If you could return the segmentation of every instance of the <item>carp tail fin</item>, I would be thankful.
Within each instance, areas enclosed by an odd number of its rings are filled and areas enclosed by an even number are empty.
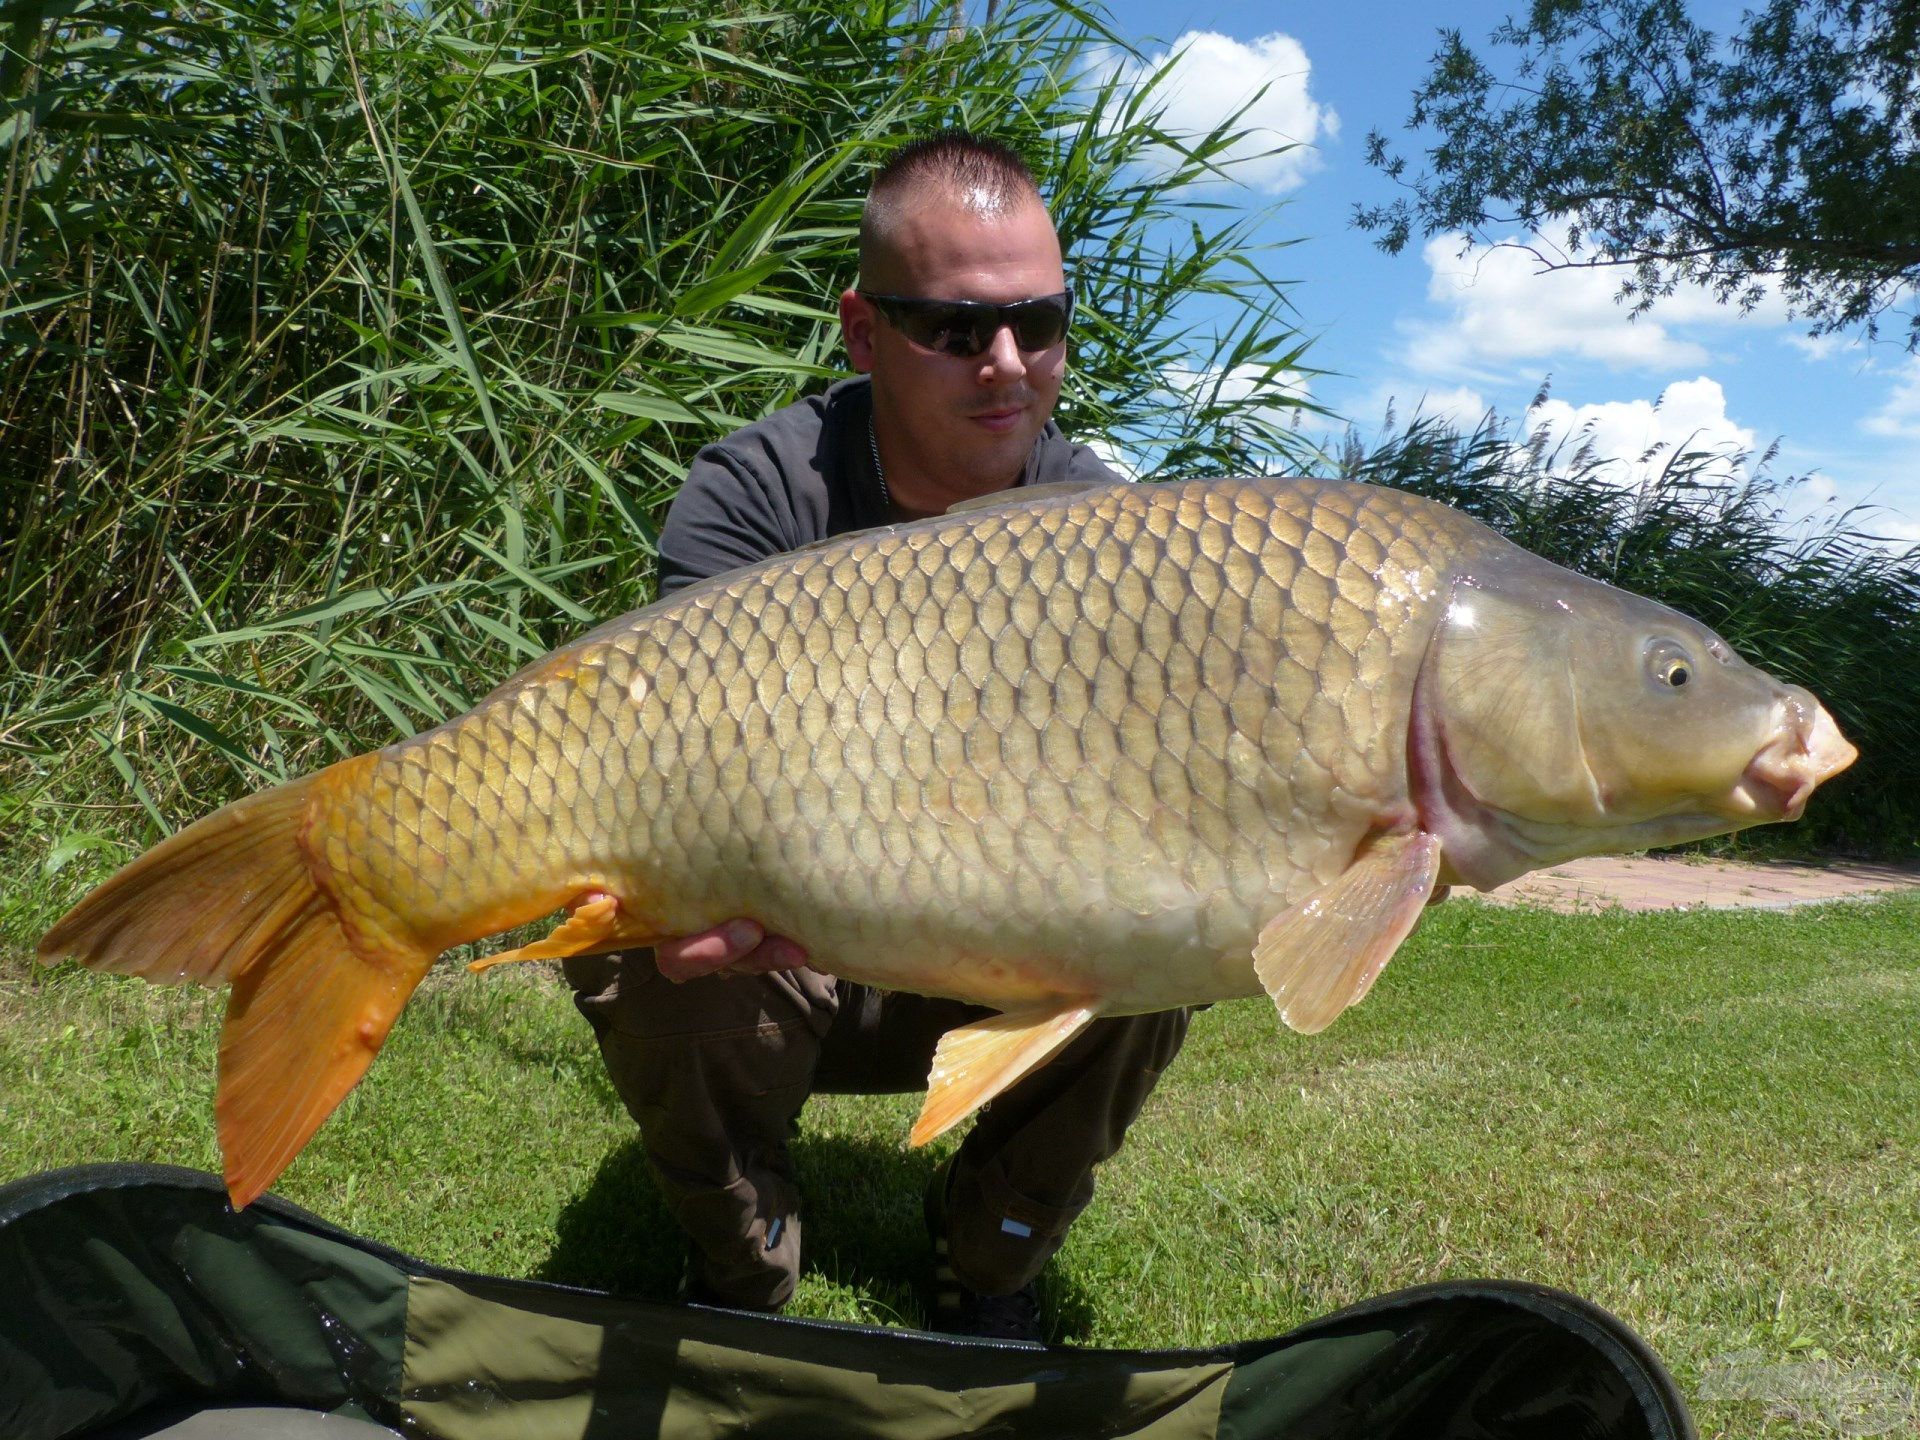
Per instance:
[[[333,905],[318,889],[275,937],[272,953],[236,979],[230,992],[220,1047],[216,1117],[228,1191],[236,1208],[244,1207],[269,1187],[359,1081],[383,1045],[393,1023],[435,958],[431,951],[365,956],[353,945]]]
[[[367,1069],[402,1006],[435,957],[423,947],[382,936],[377,944],[345,925],[337,898],[320,883],[304,844],[316,790],[350,791],[360,780],[362,757],[226,806],[150,849],[90,893],[48,932],[38,948],[43,963],[71,957],[90,968],[143,977],[154,982],[232,985],[221,1042],[217,1119],[229,1193],[237,1209],[249,1203],[269,1186]]]
[[[315,775],[237,801],[183,829],[133,860],[89,893],[46,933],[38,948],[42,964],[72,958],[91,969],[140,976],[160,985],[191,982],[211,987],[231,981],[259,960],[317,892],[298,841]]]

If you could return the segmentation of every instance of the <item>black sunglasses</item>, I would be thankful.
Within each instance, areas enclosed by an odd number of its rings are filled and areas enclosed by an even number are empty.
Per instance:
[[[964,359],[985,353],[1002,327],[1011,327],[1020,350],[1032,352],[1049,349],[1064,338],[1070,323],[1074,299],[1070,289],[1058,293],[1004,304],[956,300],[940,300],[856,291],[913,343],[940,353]]]

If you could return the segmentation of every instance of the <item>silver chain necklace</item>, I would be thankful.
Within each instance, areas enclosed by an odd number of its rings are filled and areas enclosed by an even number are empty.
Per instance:
[[[874,473],[878,484],[884,514],[890,519],[893,507],[878,449],[874,419],[870,411],[869,420],[869,443]]]

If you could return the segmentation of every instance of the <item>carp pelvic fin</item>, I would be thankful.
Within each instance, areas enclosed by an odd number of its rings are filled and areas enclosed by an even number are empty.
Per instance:
[[[1049,1059],[1096,1016],[1094,1007],[1081,1005],[1064,1008],[1028,1010],[993,1016],[946,1032],[935,1050],[924,1107],[909,1136],[912,1147],[925,1145]]]
[[[1273,919],[1262,929],[1254,948],[1255,972],[1289,1027],[1304,1034],[1317,1033],[1365,995],[1421,915],[1440,873],[1441,841],[1426,831],[1382,836],[1371,842],[1337,879]]]
[[[542,940],[469,962],[468,971],[481,972],[502,964],[562,958],[654,943],[661,937],[632,928],[616,896],[594,890],[571,904],[567,918]]]

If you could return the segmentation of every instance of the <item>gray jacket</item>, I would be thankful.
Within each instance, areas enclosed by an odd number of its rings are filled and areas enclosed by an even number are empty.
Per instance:
[[[790,405],[701,449],[667,515],[659,540],[659,590],[664,595],[704,578],[767,559],[833,535],[889,523],[870,451],[871,385],[865,376],[837,382],[823,393]],[[1113,483],[1120,481],[1086,446],[1070,442],[1050,420],[1029,455],[1019,486],[1073,480]]]

